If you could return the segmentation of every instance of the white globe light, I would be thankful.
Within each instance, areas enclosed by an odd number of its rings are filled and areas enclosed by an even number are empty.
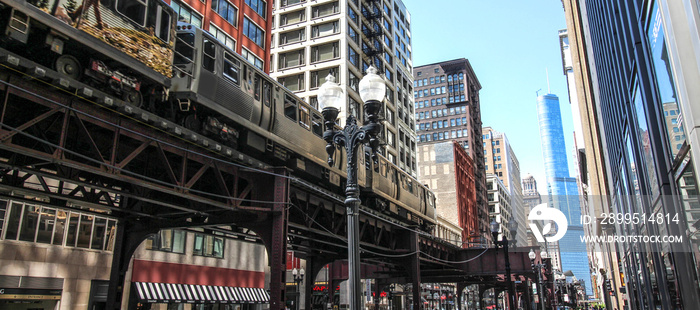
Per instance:
[[[529,258],[532,260],[534,260],[536,257],[536,253],[531,249],[528,254]]]
[[[381,101],[384,99],[386,92],[386,86],[384,80],[377,73],[377,69],[371,65],[367,70],[367,74],[361,80],[359,84],[359,92],[361,97],[364,102],[371,101]]]
[[[319,87],[318,94],[318,98],[319,108],[322,109],[328,107],[333,107],[341,111],[344,97],[342,88],[335,82],[335,77],[330,74],[325,78],[325,82]]]

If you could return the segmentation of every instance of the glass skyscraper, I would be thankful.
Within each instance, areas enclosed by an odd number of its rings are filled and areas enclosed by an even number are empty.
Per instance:
[[[582,239],[584,232],[581,222],[581,210],[576,179],[570,176],[567,157],[567,149],[565,143],[558,96],[552,94],[538,96],[537,101],[538,118],[547,185],[547,189],[549,197],[548,202],[550,206],[559,209],[566,217],[568,221],[568,229],[563,238],[559,240],[559,254],[563,273],[571,269],[577,279],[584,280],[587,294],[592,294],[590,273],[586,246]]]

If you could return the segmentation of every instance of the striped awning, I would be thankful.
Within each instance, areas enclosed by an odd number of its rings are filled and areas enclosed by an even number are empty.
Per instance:
[[[269,294],[265,289],[259,288],[234,287],[180,284],[165,283],[135,282],[134,283],[138,297],[141,301],[149,303],[168,303],[173,302],[178,303],[269,303]]]

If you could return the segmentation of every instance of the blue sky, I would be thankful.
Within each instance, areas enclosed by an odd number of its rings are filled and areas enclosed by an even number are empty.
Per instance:
[[[418,66],[465,57],[469,60],[482,86],[480,94],[483,125],[505,133],[519,160],[522,178],[530,172],[537,178],[539,193],[546,194],[545,174],[541,151],[536,106],[536,92],[540,89],[539,95],[547,92],[547,69],[551,92],[559,97],[569,164],[572,173],[573,126],[566,81],[563,71],[558,35],[558,30],[566,28],[563,6],[560,0],[409,0],[402,0],[411,14],[413,65]]]

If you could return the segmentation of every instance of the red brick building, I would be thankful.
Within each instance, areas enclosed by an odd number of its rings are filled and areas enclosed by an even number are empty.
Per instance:
[[[268,74],[270,70],[270,36],[273,23],[272,12],[272,7],[267,1],[261,0],[165,0],[178,12],[181,21],[187,22],[210,32],[222,42],[233,49]]]

